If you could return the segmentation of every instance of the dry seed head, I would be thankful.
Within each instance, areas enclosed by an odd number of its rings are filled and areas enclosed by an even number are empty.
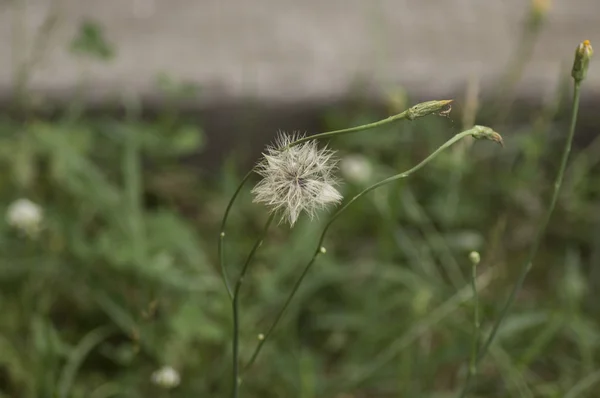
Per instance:
[[[337,165],[337,160],[334,156],[334,152],[326,148],[319,148],[315,140],[311,140],[295,145],[291,144],[302,137],[280,133],[277,138],[274,146],[269,146],[256,168],[256,172],[264,178],[252,189],[255,203],[264,203],[272,212],[281,212],[281,221],[287,221],[292,227],[302,212],[306,212],[312,219],[318,211],[330,204],[340,203],[342,196],[335,188],[338,182],[334,175]]]
[[[13,202],[8,206],[5,218],[8,224],[12,227],[24,233],[28,236],[32,238],[36,237],[39,233],[41,229],[44,216],[43,208],[30,200],[25,198],[21,198]]]
[[[155,384],[163,388],[167,389],[171,389],[176,387],[180,384],[181,378],[179,372],[170,366],[165,366],[152,373],[151,377],[151,381]]]

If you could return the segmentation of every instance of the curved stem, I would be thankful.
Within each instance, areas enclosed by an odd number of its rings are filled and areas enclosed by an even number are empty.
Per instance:
[[[350,128],[321,133],[299,139],[288,145],[288,147],[294,146],[310,140],[314,140],[319,139],[377,128],[392,122],[405,119],[412,120],[426,116],[433,113],[438,112],[450,105],[453,100],[435,100],[417,104],[403,112],[378,121]],[[233,294],[224,262],[224,248],[225,226],[232,206],[239,193],[244,185],[250,177],[254,170],[253,167],[244,177],[231,198],[228,204],[222,220],[218,244],[218,260],[221,271],[222,278],[230,298],[233,299]]]
[[[255,361],[264,344],[271,334],[284,314],[306,275],[315,262],[318,256],[325,253],[325,248],[322,246],[327,232],[332,224],[350,205],[363,196],[379,187],[404,178],[408,177],[423,167],[428,163],[453,144],[467,136],[474,136],[480,131],[481,126],[476,126],[473,128],[462,132],[454,136],[426,158],[414,167],[402,173],[390,177],[376,183],[368,187],[353,197],[341,207],[337,209],[325,226],[318,242],[317,247],[311,259],[294,285],[284,304],[277,315],[274,322],[272,323],[264,337],[258,344],[250,360],[246,365],[244,370],[248,370]]]
[[[229,281],[229,277],[224,262],[224,246],[225,230],[226,222],[228,218],[230,211],[235,200],[239,194],[242,188],[248,180],[255,169],[251,169],[243,178],[230,200],[226,208],[222,221],[220,229],[220,233],[218,243],[218,260],[221,271],[221,275],[226,288],[228,294],[231,300],[233,300],[233,292]]]
[[[349,128],[331,131],[313,135],[299,139],[289,145],[288,147],[297,145],[307,141],[335,136],[377,128],[392,122],[405,119],[409,120],[413,120],[441,111],[449,106],[454,100],[433,100],[419,103],[400,113],[379,121]]]
[[[301,138],[293,142],[288,146],[294,146],[310,140],[319,139],[356,132],[363,131],[379,127],[392,122],[399,120],[406,119],[409,114],[409,110],[405,110],[405,111],[399,114],[391,116],[385,119],[371,123],[366,124],[349,128],[337,130],[316,134],[306,137]]]
[[[521,266],[519,276],[509,296],[502,309],[499,317],[494,324],[490,333],[477,356],[476,365],[480,363],[485,356],[495,338],[500,326],[508,314],[516,298],[516,296],[522,287],[527,275],[532,267],[532,262],[539,248],[541,241],[550,219],[556,204],[570,152],[575,130],[579,106],[581,81],[575,80],[569,133],[564,148],[550,203],[548,208],[539,226],[531,248],[525,261]],[[470,387],[470,380],[467,380],[460,395],[461,398],[466,397]]]
[[[233,324],[233,333],[232,342],[233,350],[232,393],[233,398],[238,398],[239,382],[239,310],[239,293],[250,264],[254,256],[258,249],[262,244],[275,215],[271,214],[266,223],[261,234],[249,254],[243,266],[234,288],[232,302]]]

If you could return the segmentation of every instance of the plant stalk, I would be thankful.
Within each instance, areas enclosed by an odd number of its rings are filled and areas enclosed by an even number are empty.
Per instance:
[[[239,292],[251,262],[258,249],[262,244],[275,215],[271,214],[268,219],[259,238],[256,242],[248,256],[245,262],[235,285],[232,298],[233,328],[233,335],[232,339],[233,355],[232,388],[232,398],[238,398],[239,392]]]
[[[363,131],[383,126],[392,122],[405,119],[412,120],[426,116],[433,113],[439,112],[450,106],[453,100],[434,100],[420,103],[398,114],[379,121],[349,128],[321,133],[299,139],[289,145],[289,147],[297,145],[310,140],[329,138],[334,136]],[[235,200],[243,187],[254,171],[254,167],[243,178],[230,200],[228,204],[222,220],[218,243],[218,261],[223,281],[231,300],[233,300],[233,293],[224,261],[224,239],[226,235],[225,229],[227,220],[231,209]]]
[[[225,228],[228,217],[231,209],[235,200],[239,194],[242,188],[249,179],[253,173],[254,169],[252,169],[245,175],[239,185],[236,189],[227,206],[223,217],[220,229],[220,233],[218,243],[218,260],[221,272],[221,275],[230,299],[233,300],[233,291],[231,285],[229,281],[229,277],[224,262],[224,248]]]
[[[283,306],[278,313],[274,321],[257,345],[251,358],[244,368],[245,371],[250,368],[255,361],[263,346],[270,336],[285,312],[300,286],[303,280],[315,262],[318,256],[326,252],[323,243],[327,232],[332,224],[350,205],[363,196],[372,191],[382,186],[410,176],[434,159],[441,153],[455,143],[468,136],[490,139],[498,142],[499,135],[488,128],[480,126],[475,127],[457,134],[446,142],[422,161],[412,168],[406,171],[387,178],[376,183],[368,187],[353,197],[341,207],[337,209],[325,226],[322,232],[315,251],[312,257],[295,283]]]
[[[546,212],[539,226],[533,243],[525,261],[521,266],[519,276],[510,294],[503,307],[499,317],[494,324],[488,337],[479,352],[475,365],[477,366],[485,356],[496,336],[500,326],[508,314],[515,300],[518,293],[521,289],[528,273],[531,269],[533,260],[537,252],[554,209],[557,202],[572,144],[577,120],[580,98],[580,94],[581,80],[575,79],[573,94],[570,128],[563,152],[557,176],[553,186],[553,191],[550,203]],[[462,398],[466,397],[470,388],[470,381],[467,377],[464,387],[460,396]]]

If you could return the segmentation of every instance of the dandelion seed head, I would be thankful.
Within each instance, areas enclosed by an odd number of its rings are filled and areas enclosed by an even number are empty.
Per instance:
[[[6,215],[6,220],[8,224],[32,237],[36,236],[40,229],[43,218],[43,210],[40,206],[26,198],[22,198],[15,201],[9,205]]]
[[[340,169],[343,176],[348,180],[356,184],[361,185],[366,184],[370,179],[373,173],[371,162],[364,156],[356,154],[352,154],[344,157],[340,163]]]
[[[180,383],[181,380],[180,375],[173,367],[169,366],[165,366],[152,373],[151,378],[152,383],[166,389],[176,388]]]
[[[335,188],[338,182],[334,175],[337,165],[337,160],[334,152],[326,148],[319,148],[315,140],[311,140],[289,147],[290,144],[301,138],[300,135],[280,133],[277,138],[274,145],[268,147],[256,169],[257,173],[264,178],[253,188],[254,202],[265,204],[272,212],[281,212],[281,221],[287,221],[292,227],[302,212],[306,212],[312,219],[318,211],[330,204],[339,203],[343,197]]]

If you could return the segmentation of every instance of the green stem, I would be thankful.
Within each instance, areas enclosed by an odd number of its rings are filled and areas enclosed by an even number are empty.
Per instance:
[[[72,350],[62,371],[59,379],[56,393],[56,397],[63,398],[67,398],[76,378],[77,372],[91,351],[106,339],[115,333],[113,326],[103,326],[93,330],[84,336],[78,344]]]
[[[477,262],[473,261],[472,263],[471,286],[473,294],[473,299],[474,311],[473,318],[474,322],[473,327],[473,337],[471,350],[471,354],[468,372],[465,384],[469,384],[471,380],[475,378],[477,374],[477,354],[479,343],[480,328],[479,311],[479,305],[477,285]]]
[[[571,148],[574,135],[577,118],[580,99],[580,91],[581,81],[575,80],[572,105],[571,120],[569,132],[562,156],[557,176],[554,185],[553,192],[549,206],[539,226],[532,246],[525,261],[521,267],[519,276],[501,312],[499,317],[493,326],[489,336],[479,352],[476,363],[480,363],[485,356],[495,338],[500,326],[508,314],[516,298],[516,296],[522,287],[525,279],[532,267],[532,262],[539,248],[543,236],[555,207],[558,198]],[[467,380],[460,396],[461,398],[466,396],[470,387]]]
[[[271,214],[266,223],[260,236],[253,247],[246,260],[243,266],[234,288],[232,299],[233,327],[233,335],[232,342],[233,350],[232,393],[232,398],[237,398],[239,390],[239,307],[239,293],[250,264],[258,249],[262,244],[275,215]]]
[[[228,294],[231,300],[233,300],[233,292],[229,281],[229,277],[224,262],[224,243],[226,222],[228,218],[231,209],[235,200],[239,194],[242,188],[249,179],[255,169],[251,169],[243,178],[240,184],[236,189],[227,206],[223,217],[220,229],[220,233],[218,243],[218,260],[221,271],[222,278],[226,288]]]
[[[407,118],[410,110],[406,110],[399,114],[394,115],[382,120],[350,128],[343,129],[326,132],[313,135],[301,138],[290,144],[289,146],[294,146],[311,140],[318,139],[328,138],[329,137],[367,130],[379,127],[395,121],[402,120]]]
[[[475,376],[476,372],[476,362],[478,345],[480,330],[479,307],[479,303],[477,285],[477,264],[473,262],[472,271],[472,286],[474,301],[474,336],[472,350],[472,358],[471,363],[472,372]]]
[[[426,116],[433,113],[438,112],[451,104],[453,100],[436,100],[420,103],[398,114],[379,121],[349,128],[321,133],[299,139],[289,145],[288,147],[294,146],[310,140],[314,140],[319,139],[377,128],[395,121],[406,119],[411,120]],[[221,271],[223,281],[226,287],[230,299],[234,299],[226,268],[224,262],[224,248],[225,228],[229,213],[234,202],[245,183],[246,183],[255,169],[251,169],[245,176],[240,183],[229,202],[222,220],[218,244],[218,260]]]
[[[372,191],[382,186],[410,176],[411,175],[422,168],[450,146],[467,136],[473,136],[479,132],[480,126],[461,132],[450,139],[417,165],[407,171],[390,177],[376,183],[368,187],[353,197],[341,207],[337,209],[325,226],[323,230],[312,258],[306,266],[298,279],[295,283],[285,302],[264,337],[258,344],[250,360],[246,365],[244,369],[249,369],[256,359],[264,344],[270,336],[285,312],[296,293],[303,280],[319,255],[325,253],[325,248],[322,246],[327,232],[332,224],[350,205],[363,196]]]
[[[317,134],[299,139],[289,145],[288,147],[297,145],[307,141],[335,136],[377,128],[395,121],[406,119],[411,121],[431,114],[440,112],[451,104],[453,100],[435,100],[431,101],[428,101],[417,104],[399,114],[394,115],[382,120],[354,127]]]

